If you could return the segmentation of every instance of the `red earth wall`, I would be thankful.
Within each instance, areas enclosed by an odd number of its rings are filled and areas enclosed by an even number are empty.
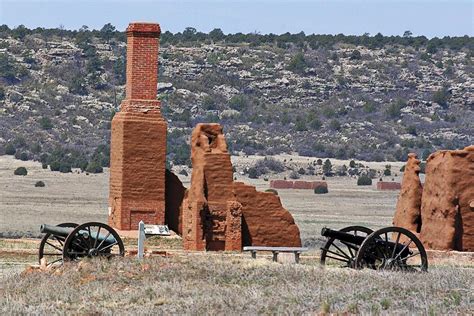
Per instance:
[[[419,170],[419,162],[414,155],[410,156],[405,171],[400,194],[394,219],[394,224],[419,233],[420,239],[427,248],[443,250],[474,251],[474,144],[462,150],[446,150],[438,151],[430,155],[426,163],[424,187],[420,185],[418,176]]]

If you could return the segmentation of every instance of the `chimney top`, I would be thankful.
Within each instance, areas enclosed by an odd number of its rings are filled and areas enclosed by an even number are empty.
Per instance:
[[[130,23],[126,30],[127,35],[130,36],[136,35],[143,36],[160,37],[161,31],[160,25],[158,23],[138,22],[134,22]]]

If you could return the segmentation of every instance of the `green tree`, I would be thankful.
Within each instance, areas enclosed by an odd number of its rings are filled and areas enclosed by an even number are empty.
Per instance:
[[[289,70],[295,73],[302,74],[308,66],[303,53],[300,52],[293,56],[289,63],[288,68]]]
[[[100,32],[100,36],[108,43],[112,37],[113,37],[116,30],[116,29],[111,23],[107,23],[101,28]]]
[[[448,101],[450,94],[449,95],[449,91],[445,86],[434,93],[432,97],[433,101],[433,102],[437,103],[442,107],[446,109],[448,106]]]
[[[5,147],[5,154],[8,155],[15,155],[16,150],[14,145],[10,143],[8,143]]]
[[[209,33],[209,37],[214,41],[221,41],[225,36],[223,32],[220,28],[215,28]]]
[[[53,124],[50,118],[46,117],[43,116],[39,121],[40,125],[43,130],[49,130],[53,128]]]
[[[330,160],[328,159],[326,159],[323,165],[323,171],[324,175],[329,176],[332,174],[332,164]]]
[[[384,175],[386,176],[390,176],[391,174],[391,165],[387,165],[385,166]]]
[[[350,57],[351,60],[360,60],[362,58],[361,54],[359,50],[353,50]]]

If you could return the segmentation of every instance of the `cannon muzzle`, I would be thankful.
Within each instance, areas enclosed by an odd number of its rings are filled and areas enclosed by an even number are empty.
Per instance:
[[[71,227],[63,227],[45,224],[42,224],[40,227],[40,232],[43,233],[47,233],[56,236],[60,236],[65,238],[75,229]]]
[[[321,231],[321,235],[325,237],[332,238],[334,238],[341,241],[351,243],[357,245],[361,245],[365,239],[366,238],[362,236],[358,236],[344,232],[330,229],[326,227],[324,227]]]

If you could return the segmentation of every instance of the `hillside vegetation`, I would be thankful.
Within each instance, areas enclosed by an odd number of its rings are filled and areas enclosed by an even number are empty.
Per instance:
[[[183,33],[164,32],[161,37],[158,97],[162,102],[162,111],[169,124],[168,143],[168,159],[175,164],[189,164],[189,137],[195,124],[201,122],[219,122],[224,125],[229,146],[234,154],[257,154],[267,155],[296,152],[302,155],[378,161],[404,160],[408,152],[428,153],[439,148],[458,148],[473,143],[474,127],[474,73],[473,69],[474,41],[472,37],[435,38],[415,37],[408,31],[402,36],[364,36],[285,34],[224,34],[218,29],[205,34],[188,27]],[[107,23],[99,32],[84,27],[77,31],[38,28],[33,30],[20,26],[14,29],[0,25],[0,154],[14,154],[18,159],[42,161],[46,167],[67,172],[72,167],[79,167],[90,172],[100,172],[109,161],[110,122],[124,97],[126,36]]]

